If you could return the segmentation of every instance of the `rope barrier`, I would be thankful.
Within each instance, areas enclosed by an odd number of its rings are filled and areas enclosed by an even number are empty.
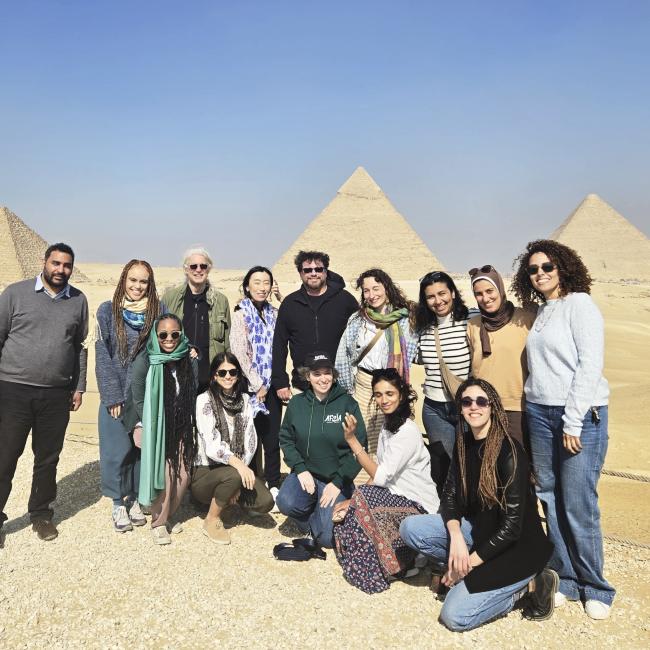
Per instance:
[[[618,477],[641,482],[650,482],[650,477],[646,476],[613,470],[603,469],[602,473],[606,475]]]
[[[608,541],[643,549],[650,550],[650,544],[646,544],[623,538],[616,536],[611,536],[607,535],[603,538]]]

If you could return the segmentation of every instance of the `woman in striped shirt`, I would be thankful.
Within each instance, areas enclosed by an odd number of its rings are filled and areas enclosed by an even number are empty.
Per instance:
[[[447,273],[436,271],[426,275],[420,280],[419,300],[414,322],[419,336],[417,361],[425,367],[423,422],[429,439],[433,479],[441,495],[446,479],[455,440],[455,428],[458,417],[453,395],[449,395],[442,382],[434,331],[438,329],[442,357],[451,372],[463,380],[469,376],[471,359],[466,334],[467,320],[471,316],[453,280]]]

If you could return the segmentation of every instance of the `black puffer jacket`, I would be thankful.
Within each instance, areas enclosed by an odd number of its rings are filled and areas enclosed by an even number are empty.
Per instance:
[[[288,295],[280,305],[274,334],[272,362],[272,385],[275,390],[289,386],[289,378],[286,372],[287,343],[293,364],[292,385],[304,391],[308,387],[298,376],[296,369],[302,365],[307,354],[318,350],[326,352],[331,359],[335,358],[339,342],[351,314],[360,307],[355,297],[344,289],[345,285],[343,277],[328,271],[327,289],[316,310],[312,305],[303,286],[298,290]]]
[[[492,590],[513,584],[537,573],[546,565],[553,548],[542,528],[536,505],[537,501],[533,485],[530,480],[530,466],[527,454],[518,442],[514,441],[514,454],[508,441],[504,440],[497,462],[497,479],[500,486],[506,485],[512,479],[505,491],[499,487],[499,496],[505,496],[506,508],[497,507],[483,508],[478,497],[478,484],[483,454],[483,441],[475,441],[471,434],[466,434],[466,474],[468,497],[464,499],[460,481],[458,456],[456,450],[441,500],[440,513],[444,521],[467,519],[472,525],[473,550],[483,560],[483,564],[473,569],[464,580],[470,593]]]

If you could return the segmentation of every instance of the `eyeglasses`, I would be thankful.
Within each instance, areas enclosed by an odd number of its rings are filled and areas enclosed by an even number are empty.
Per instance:
[[[317,267],[302,267],[301,271],[304,274],[318,273],[318,274],[322,273],[325,269],[325,267],[321,266]]]
[[[219,377],[224,378],[228,375],[231,377],[237,377],[239,373],[238,369],[234,368],[230,368],[232,369],[220,369],[216,371],[216,373]]]
[[[461,398],[461,406],[464,408],[470,408],[474,402],[480,408],[487,408],[490,404],[489,400],[485,397],[479,396],[475,399],[468,396]]]
[[[549,262],[538,265],[534,264],[529,266],[527,270],[528,274],[532,276],[537,274],[540,268],[541,268],[543,272],[548,273],[556,269],[556,265]]]
[[[198,264],[194,263],[196,264],[192,264],[188,265],[189,269],[195,271],[199,268],[202,270],[207,270],[209,265],[205,263]]]
[[[437,271],[432,271],[419,279],[419,282],[422,283],[426,281],[429,282],[437,282],[446,279],[444,273]]]
[[[179,331],[174,331],[170,332],[164,331],[160,331],[157,335],[160,340],[164,341],[169,337],[173,340],[177,340],[181,336],[181,332]]]
[[[485,265],[479,268],[477,267],[470,269],[468,273],[469,273],[470,277],[472,277],[476,276],[479,272],[484,273],[488,273],[494,271],[496,271],[492,265]]]

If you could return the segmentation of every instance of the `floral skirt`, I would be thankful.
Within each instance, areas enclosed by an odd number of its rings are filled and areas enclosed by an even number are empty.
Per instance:
[[[354,586],[367,593],[379,593],[389,588],[389,577],[394,576],[407,569],[414,559],[416,553],[402,541],[399,535],[399,527],[403,519],[411,515],[422,514],[426,512],[420,505],[404,497],[392,494],[388,489],[371,485],[364,485],[358,487],[353,493],[348,511],[344,521],[334,527],[335,550],[345,578]]]

